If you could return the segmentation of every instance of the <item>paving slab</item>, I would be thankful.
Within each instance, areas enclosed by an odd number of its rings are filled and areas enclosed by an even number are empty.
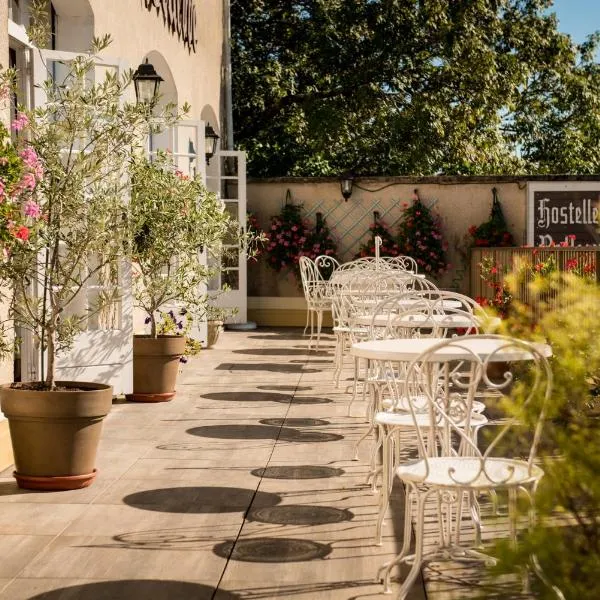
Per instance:
[[[367,429],[361,388],[348,416],[353,365],[348,360],[337,389],[333,381],[333,336],[325,334],[318,352],[310,349],[300,330],[262,329],[249,332],[224,332],[216,347],[190,360],[183,368],[174,401],[156,404],[117,403],[106,420],[98,458],[98,480],[87,490],[46,494],[18,490],[11,477],[12,468],[0,473],[0,552],[9,557],[0,567],[0,598],[59,600],[164,600],[254,600],[265,599],[322,600],[384,598],[382,585],[374,580],[379,566],[395,556],[401,544],[403,501],[402,487],[396,484],[385,523],[382,547],[373,544],[379,497],[366,485],[371,448],[368,440],[359,447],[358,460],[354,460],[355,444]],[[413,585],[407,600],[425,600],[444,600],[474,597],[473,589],[486,592],[483,597],[502,598],[502,585],[490,593],[480,571],[450,563],[435,563],[424,570],[424,578]],[[427,511],[427,543],[435,539],[435,515]],[[485,533],[490,536],[501,531],[501,524]],[[400,589],[396,573],[392,591]]]

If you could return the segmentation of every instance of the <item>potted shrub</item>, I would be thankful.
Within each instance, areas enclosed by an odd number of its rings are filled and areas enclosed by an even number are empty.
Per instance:
[[[161,334],[158,316],[171,306],[183,305],[194,314],[203,314],[207,296],[199,291],[210,275],[201,255],[203,249],[217,248],[225,236],[232,231],[232,222],[215,194],[208,192],[199,177],[191,178],[175,169],[172,159],[167,153],[160,152],[150,161],[139,155],[131,166],[132,183],[129,207],[131,248],[134,267],[134,298],[136,305],[146,313],[146,321],[150,328],[149,335],[136,335],[134,339],[134,390],[129,400],[147,402],[169,401],[174,397],[177,372],[186,344],[184,336]]]
[[[4,259],[0,265],[0,278],[13,292],[4,299],[10,303],[10,316],[21,328],[31,331],[41,354],[41,381],[2,385],[0,392],[2,410],[9,422],[15,460],[15,476],[20,487],[36,489],[73,489],[89,485],[95,477],[95,456],[104,416],[109,412],[112,402],[112,388],[104,383],[56,381],[56,358],[58,353],[71,347],[78,333],[86,328],[87,320],[107,310],[116,300],[118,292],[100,294],[93,306],[82,301],[86,286],[114,272],[114,267],[123,256],[126,237],[126,168],[132,149],[141,142],[139,133],[146,125],[147,107],[122,103],[123,94],[132,81],[129,73],[119,77],[109,74],[99,83],[91,84],[89,74],[94,67],[94,56],[110,43],[107,37],[94,42],[90,54],[80,56],[65,66],[67,73],[63,81],[47,81],[43,86],[48,102],[31,112],[21,111],[13,123],[19,142],[16,149],[3,129],[0,156],[0,175],[2,195],[0,228]]]
[[[236,314],[237,308],[219,307],[209,303],[206,308],[205,314],[207,323],[207,334],[206,347],[210,348],[216,344],[224,327],[224,323],[227,318]]]

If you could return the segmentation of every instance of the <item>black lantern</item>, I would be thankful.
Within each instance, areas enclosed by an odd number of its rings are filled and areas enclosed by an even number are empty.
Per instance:
[[[353,184],[354,180],[354,175],[348,172],[342,175],[340,179],[341,194],[347,202],[348,198],[352,195]]]
[[[156,71],[151,63],[146,59],[145,63],[139,65],[133,76],[137,103],[141,102],[149,104],[153,104],[158,97],[159,87],[163,79]]]
[[[208,122],[205,127],[205,151],[206,161],[207,165],[210,164],[210,160],[216,152],[218,140],[220,139],[218,135]]]

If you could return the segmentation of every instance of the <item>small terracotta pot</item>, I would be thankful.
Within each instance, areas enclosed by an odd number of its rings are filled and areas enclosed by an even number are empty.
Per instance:
[[[221,332],[223,329],[223,321],[219,320],[214,320],[212,321],[207,321],[207,348],[214,346],[217,342]]]
[[[102,428],[102,421],[111,409],[113,392],[112,387],[104,384],[73,382],[57,382],[57,386],[70,389],[55,391],[46,391],[12,388],[7,384],[0,387],[1,408],[8,420],[15,462],[15,477],[20,488],[41,490],[64,490],[77,489],[89,486],[96,476],[95,461]]]
[[[159,402],[171,400],[175,395],[175,386],[180,364],[180,358],[185,353],[186,340],[185,336],[160,336],[156,338],[141,336],[134,336],[133,347],[133,394],[127,396],[128,400],[139,402]]]

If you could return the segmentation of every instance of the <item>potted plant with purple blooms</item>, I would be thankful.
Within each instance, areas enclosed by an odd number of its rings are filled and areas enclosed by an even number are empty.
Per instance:
[[[26,381],[3,385],[0,389],[1,408],[9,423],[18,486],[35,489],[75,489],[90,485],[96,476],[95,459],[104,418],[112,406],[113,387],[101,381],[60,381],[56,357],[72,348],[79,334],[89,329],[90,321],[110,314],[121,294],[117,275],[127,242],[127,197],[129,184],[127,165],[133,153],[144,150],[140,134],[147,125],[147,107],[124,101],[132,82],[131,72],[118,76],[111,72],[95,83],[89,75],[95,70],[95,58],[111,43],[108,36],[94,40],[89,53],[78,55],[56,73],[48,64],[48,79],[38,86],[47,102],[30,111],[20,106],[12,125],[16,139],[14,143],[5,128],[0,129],[0,242],[3,254],[0,267],[4,305],[10,308],[9,316],[36,349],[35,370],[38,381]],[[8,71],[0,75],[0,99],[14,92],[14,73]],[[47,15],[47,2],[33,2],[34,16]],[[39,48],[44,45],[42,25],[39,32],[29,31]],[[87,292],[102,281],[103,292],[91,295]]]
[[[236,223],[232,222],[216,195],[207,191],[199,177],[189,177],[176,169],[169,154],[159,151],[152,161],[140,156],[133,161],[131,168],[131,194],[129,206],[131,247],[134,272],[133,294],[136,305],[146,313],[146,321],[150,328],[149,335],[136,335],[134,339],[134,387],[130,400],[146,402],[168,401],[174,397],[176,380],[181,357],[186,353],[186,335],[179,335],[185,327],[179,328],[174,308],[172,317],[168,308],[186,306],[185,321],[204,312],[207,298],[200,290],[211,274],[202,257],[202,250],[218,252],[225,237],[238,229]]]

